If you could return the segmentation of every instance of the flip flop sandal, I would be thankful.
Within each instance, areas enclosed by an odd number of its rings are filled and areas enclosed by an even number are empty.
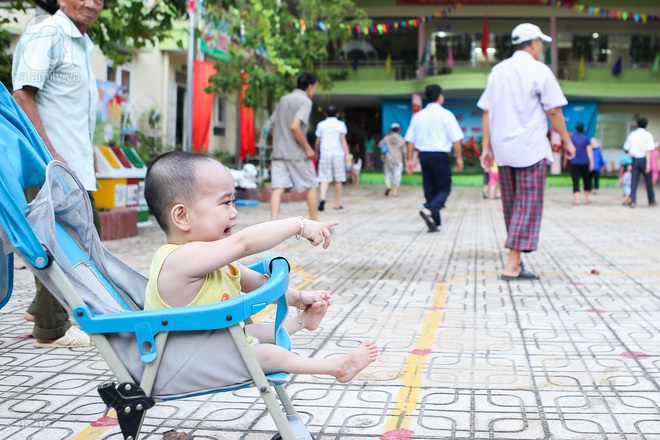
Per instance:
[[[517,276],[501,275],[501,279],[505,281],[528,280],[539,280],[540,278],[539,276],[531,272],[527,272],[526,270],[522,269],[521,270],[521,271]]]
[[[428,228],[429,232],[436,232],[438,229],[438,227],[431,218],[424,211],[420,210],[419,214],[422,218],[426,224],[427,228]]]

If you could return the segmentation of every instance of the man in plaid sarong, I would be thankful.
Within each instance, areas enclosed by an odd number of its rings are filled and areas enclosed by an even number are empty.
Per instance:
[[[544,42],[552,42],[551,38],[543,33],[538,26],[528,23],[517,25],[511,34],[514,53],[511,57],[494,66],[489,76],[487,85],[477,105],[483,110],[483,150],[481,158],[482,167],[488,171],[495,160],[499,169],[503,209],[507,231],[505,246],[510,251],[501,278],[506,281],[539,279],[538,275],[524,269],[521,260],[521,253],[537,250],[542,215],[547,165],[552,163],[552,150],[547,137],[547,117],[562,138],[567,160],[575,156],[575,150],[565,124],[562,108],[567,102],[552,71],[540,60],[544,53]]]

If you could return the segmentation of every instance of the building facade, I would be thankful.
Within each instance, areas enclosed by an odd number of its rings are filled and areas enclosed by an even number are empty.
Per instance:
[[[360,149],[369,137],[382,137],[392,121],[405,124],[426,84],[439,83],[445,91],[448,108],[459,114],[467,136],[479,137],[481,119],[475,104],[486,84],[488,74],[493,65],[511,55],[510,32],[519,23],[531,21],[554,39],[548,46],[545,60],[555,73],[569,102],[569,128],[578,122],[584,122],[591,134],[601,139],[609,158],[619,154],[626,136],[640,115],[649,119],[649,129],[660,141],[660,2],[648,0],[465,0],[461,2],[440,0],[357,0],[357,4],[366,10],[373,21],[372,27],[355,31],[355,42],[335,52],[325,66],[343,80],[336,82],[331,90],[318,90],[316,100],[319,109],[332,103],[340,107],[349,126],[351,141]],[[593,121],[576,121],[586,107],[596,112]]]

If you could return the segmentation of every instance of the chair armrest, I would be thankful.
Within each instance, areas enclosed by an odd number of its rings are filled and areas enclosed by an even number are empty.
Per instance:
[[[281,256],[271,256],[249,267],[271,277],[263,286],[247,294],[222,302],[208,305],[179,307],[166,309],[135,311],[98,315],[92,312],[87,305],[77,307],[73,310],[73,314],[83,330],[90,334],[101,333],[119,333],[124,332],[135,333],[143,360],[148,363],[155,358],[155,335],[161,332],[178,331],[201,331],[222,329],[239,323],[262,310],[268,305],[281,297],[287,307],[285,293],[288,288],[289,263]]]

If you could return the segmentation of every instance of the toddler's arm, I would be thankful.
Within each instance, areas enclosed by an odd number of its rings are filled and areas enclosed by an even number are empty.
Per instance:
[[[208,274],[233,262],[248,256],[269,250],[292,236],[299,235],[315,246],[323,243],[323,248],[328,248],[331,241],[331,235],[328,229],[340,223],[336,221],[321,223],[307,219],[297,218],[289,218],[254,225],[222,239],[208,242],[199,241],[186,243],[174,251],[166,260],[161,273],[159,283],[160,285],[164,274],[173,273],[180,277],[186,278],[193,282],[203,278]]]

